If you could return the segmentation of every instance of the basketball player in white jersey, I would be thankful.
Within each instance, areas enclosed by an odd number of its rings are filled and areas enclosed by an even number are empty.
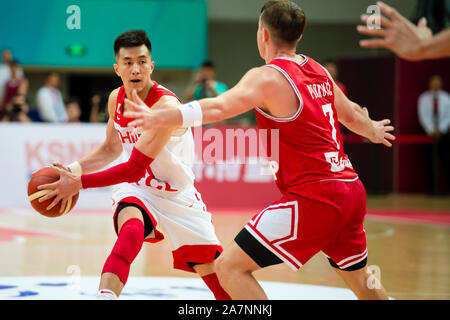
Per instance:
[[[194,158],[194,144],[191,128],[156,128],[137,133],[134,129],[127,126],[132,119],[128,119],[123,116],[124,98],[137,94],[147,106],[154,109],[179,106],[180,102],[176,95],[151,79],[154,63],[151,59],[151,44],[144,31],[129,31],[122,34],[115,40],[114,47],[116,62],[113,69],[123,82],[123,86],[112,91],[108,100],[109,119],[104,143],[83,158],[65,167],[59,164],[54,165],[60,172],[60,178],[56,183],[40,186],[40,189],[55,189],[40,201],[55,197],[49,208],[61,203],[64,207],[66,200],[83,188],[103,187],[117,184],[113,197],[114,209],[114,225],[118,238],[103,268],[98,295],[98,299],[114,299],[118,297],[127,281],[131,264],[139,252],[144,241],[151,242],[161,241],[166,234],[171,240],[174,268],[198,273],[213,293],[216,299],[229,299],[228,295],[222,288],[214,271],[214,261],[223,250],[216,236],[210,215],[193,184],[194,176],[192,169]],[[109,169],[98,172],[119,157],[122,154],[122,163]]]

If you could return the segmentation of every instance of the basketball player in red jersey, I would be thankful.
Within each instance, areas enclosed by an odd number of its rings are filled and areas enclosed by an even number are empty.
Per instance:
[[[127,281],[131,264],[139,252],[144,241],[153,242],[161,241],[165,235],[170,238],[175,268],[199,274],[218,300],[230,298],[220,285],[214,270],[214,261],[223,250],[215,234],[211,218],[193,184],[194,176],[192,169],[194,158],[194,141],[190,128],[154,128],[138,133],[127,125],[130,120],[123,116],[124,98],[132,96],[132,92],[144,101],[146,106],[153,109],[175,107],[181,104],[176,95],[151,79],[154,63],[151,59],[151,44],[144,31],[129,31],[122,34],[115,40],[114,47],[116,62],[113,69],[123,82],[123,86],[112,91],[109,97],[108,108],[110,117],[106,128],[106,138],[103,144],[88,155],[66,167],[59,164],[60,178],[56,183],[40,186],[41,189],[55,189],[40,201],[55,197],[49,208],[60,203],[64,205],[68,198],[81,189],[100,187],[117,184],[113,195],[114,209],[114,225],[118,238],[103,268],[98,295],[98,299],[114,299],[118,297]],[[115,160],[122,154],[122,163],[103,171],[97,172]]]
[[[283,195],[281,199],[253,217],[215,263],[220,282],[233,299],[267,299],[266,294],[251,273],[265,267],[284,262],[296,271],[320,250],[324,253],[331,265],[360,299],[388,299],[387,294],[379,282],[375,285],[370,285],[374,279],[367,267],[367,247],[363,223],[366,211],[366,196],[364,188],[344,151],[341,136],[337,126],[338,121],[354,132],[369,139],[372,143],[382,143],[389,147],[395,137],[388,132],[393,131],[389,120],[373,121],[369,118],[367,111],[347,98],[322,66],[307,56],[296,54],[296,46],[301,38],[305,23],[304,11],[291,1],[268,1],[262,9],[257,34],[258,49],[266,65],[247,72],[235,87],[217,97],[195,101],[173,108],[158,110],[143,109],[141,100],[135,95],[134,101],[126,101],[126,115],[138,118],[128,125],[144,128],[159,126],[167,127],[195,125],[220,121],[240,114],[254,108],[260,129],[279,129],[279,168],[276,174],[276,182]]]

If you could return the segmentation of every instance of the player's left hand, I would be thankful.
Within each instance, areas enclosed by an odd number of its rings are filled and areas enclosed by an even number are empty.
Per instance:
[[[54,190],[37,200],[41,202],[45,201],[54,197],[53,201],[47,208],[48,211],[61,201],[61,206],[60,213],[62,213],[66,207],[67,203],[72,196],[76,194],[82,189],[81,178],[74,175],[56,166],[52,167],[59,172],[60,177],[58,181],[48,184],[44,184],[37,187],[38,190],[46,189],[50,189]]]
[[[375,132],[373,136],[370,140],[371,142],[376,143],[381,143],[388,147],[392,147],[392,143],[388,140],[394,141],[396,137],[388,132],[394,131],[394,127],[389,125],[391,121],[388,119],[383,119],[385,120],[377,121],[372,121],[373,124],[375,129]]]
[[[377,121],[371,120],[374,127],[374,131],[373,135],[369,140],[373,143],[377,143],[377,144],[381,143],[388,147],[392,147],[392,143],[388,140],[394,141],[392,140],[395,140],[395,136],[389,133],[393,131],[394,127],[390,125],[388,125],[392,122],[388,119],[383,119],[385,120]],[[369,117],[368,109],[364,107],[363,110],[367,117]]]

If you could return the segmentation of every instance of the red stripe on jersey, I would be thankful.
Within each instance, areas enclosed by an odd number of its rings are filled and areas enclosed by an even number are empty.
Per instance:
[[[127,127],[128,123],[134,120],[134,118],[126,118],[123,116],[124,108],[124,100],[126,96],[126,92],[125,91],[124,86],[121,86],[118,93],[115,112],[114,120],[119,126],[123,127]],[[155,81],[153,81],[153,85],[147,97],[144,102],[150,108],[157,102],[158,102],[161,97],[166,95],[175,97],[181,102],[179,98],[172,92],[161,85],[160,85]]]
[[[279,150],[278,158],[279,166],[276,176],[277,185],[283,194],[290,192],[299,194],[300,190],[298,186],[308,182],[330,179],[350,180],[358,177],[351,165],[348,156],[344,153],[342,140],[338,125],[337,113],[334,104],[333,83],[322,66],[309,57],[303,57],[306,59],[300,64],[290,59],[280,58],[275,59],[266,66],[278,70],[289,82],[299,101],[299,110],[290,118],[277,118],[267,114],[259,108],[254,108],[259,129],[278,130]]]

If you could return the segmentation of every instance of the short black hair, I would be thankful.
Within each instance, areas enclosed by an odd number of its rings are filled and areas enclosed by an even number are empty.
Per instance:
[[[49,77],[54,75],[59,77],[59,73],[56,71],[49,71],[45,73],[45,79],[47,80]]]
[[[81,101],[78,97],[72,96],[66,101],[66,105],[67,105],[71,103],[75,103],[79,105],[80,107],[81,105]]]
[[[120,48],[124,47],[128,48],[129,47],[134,47],[138,46],[145,45],[151,55],[152,49],[151,43],[144,30],[131,30],[125,32],[121,34],[115,39],[114,46],[114,51],[115,55],[118,55]]]
[[[306,17],[304,11],[294,2],[287,0],[270,0],[264,4],[261,10],[261,18],[264,24],[267,25],[269,30],[275,41],[278,45],[285,44],[292,46],[296,45],[302,34],[306,23]]]
[[[205,61],[202,65],[202,67],[216,68],[215,67],[215,66],[213,62],[209,60]]]
[[[442,76],[440,74],[436,73],[431,73],[429,77],[429,79],[436,77],[441,78],[442,80]]]

